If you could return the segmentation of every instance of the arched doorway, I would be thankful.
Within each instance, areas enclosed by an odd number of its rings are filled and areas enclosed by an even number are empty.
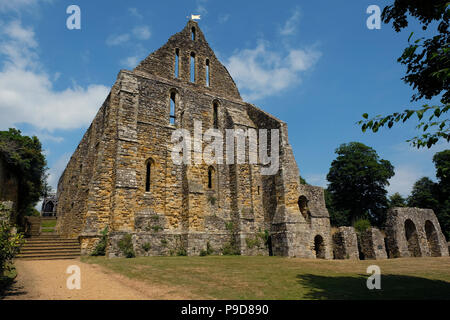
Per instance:
[[[45,204],[44,211],[43,215],[46,216],[52,216],[53,214],[54,205],[53,202],[50,201]]]
[[[428,219],[425,223],[425,230],[428,244],[430,251],[431,256],[436,257],[441,256],[440,248],[439,245],[439,241],[437,233],[433,223],[429,220]]]
[[[408,246],[408,250],[411,257],[420,257],[422,256],[419,244],[417,231],[416,228],[415,224],[409,219],[408,218],[405,222],[405,233],[406,239]]]
[[[314,239],[314,249],[316,254],[316,258],[321,259],[325,259],[325,247],[323,238],[319,235],[316,235]]]

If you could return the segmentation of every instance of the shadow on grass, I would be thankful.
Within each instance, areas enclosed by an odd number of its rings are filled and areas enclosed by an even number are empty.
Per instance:
[[[396,275],[381,275],[381,290],[369,290],[366,285],[369,275],[346,276],[323,276],[308,274],[301,274],[296,277],[298,283],[311,290],[303,297],[307,299],[336,299],[340,300],[345,299],[450,299],[450,283],[445,281],[437,280],[432,280],[424,278],[410,276]]]
[[[20,287],[17,285],[17,281],[13,278],[5,277],[1,277],[0,280],[0,300],[7,298],[5,297],[10,297],[15,296],[19,297],[22,295],[26,294],[26,291],[22,290],[25,288]]]

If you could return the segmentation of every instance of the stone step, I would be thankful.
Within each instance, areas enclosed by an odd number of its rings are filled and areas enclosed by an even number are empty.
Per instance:
[[[56,251],[73,250],[80,250],[80,246],[78,245],[71,245],[67,246],[26,246],[22,247],[20,251],[21,253],[28,252],[44,250]]]
[[[73,249],[51,250],[47,249],[43,248],[45,249],[36,250],[32,250],[26,251],[28,250],[23,250],[19,253],[18,257],[22,256],[37,255],[57,255],[55,254],[64,255],[72,255],[72,254],[76,255],[80,255],[80,250],[79,248]]]
[[[80,254],[78,253],[46,253],[40,254],[42,253],[38,253],[34,254],[20,254],[15,257],[18,259],[29,259],[38,260],[57,259],[74,259],[80,256]]]

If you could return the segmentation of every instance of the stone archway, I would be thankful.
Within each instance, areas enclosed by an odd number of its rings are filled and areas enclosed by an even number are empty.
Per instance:
[[[425,231],[429,248],[431,257],[436,257],[441,256],[441,251],[440,251],[438,235],[434,225],[429,219],[425,223]]]
[[[52,201],[49,201],[45,204],[44,209],[43,216],[53,216],[54,205]]]
[[[325,246],[323,238],[321,235],[316,235],[314,239],[314,249],[316,254],[316,258],[321,259],[325,259]]]
[[[405,222],[405,235],[407,243],[409,254],[412,257],[420,257],[422,256],[420,247],[419,242],[417,230],[415,225],[412,220],[408,219]]]
[[[311,214],[308,207],[308,200],[304,195],[300,196],[297,203],[298,203],[298,205],[300,212],[304,218],[306,222],[310,223],[311,221]]]

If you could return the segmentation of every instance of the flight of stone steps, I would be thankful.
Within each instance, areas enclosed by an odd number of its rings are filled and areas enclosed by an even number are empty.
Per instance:
[[[67,259],[73,259],[80,256],[80,245],[77,239],[64,239],[55,234],[42,234],[39,236],[33,236],[27,239],[16,258],[22,259],[33,260]]]

